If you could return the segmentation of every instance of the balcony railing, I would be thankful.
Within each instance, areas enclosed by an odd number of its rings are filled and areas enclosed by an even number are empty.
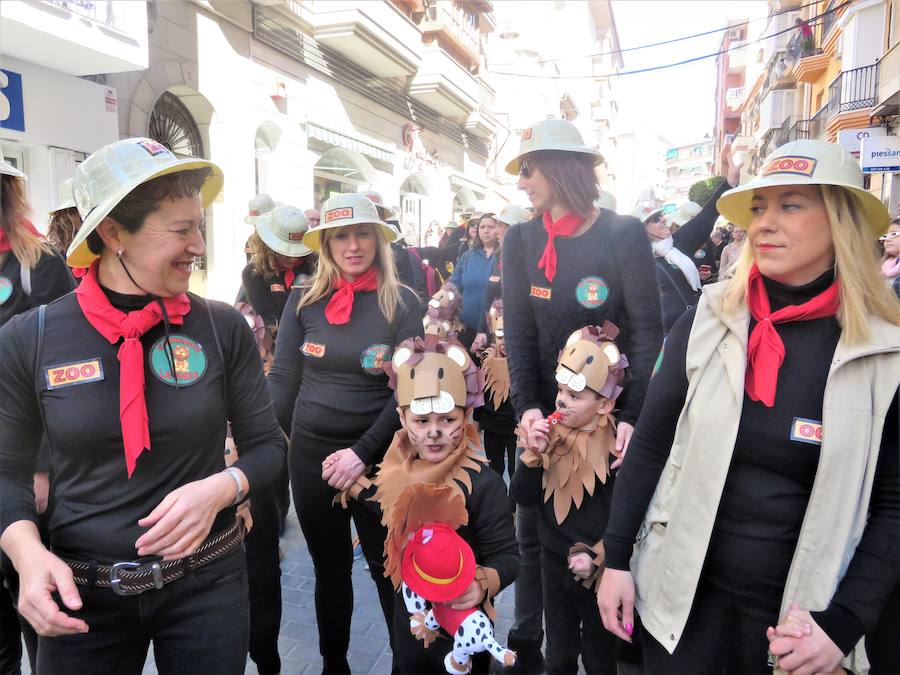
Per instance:
[[[473,56],[477,58],[479,51],[479,32],[477,27],[463,9],[457,6],[449,0],[443,0],[429,6],[426,11],[425,18],[421,26],[423,31],[443,30],[450,34],[460,46],[464,48]]]
[[[838,11],[831,11],[840,4],[839,0],[830,0],[825,9],[825,14],[822,20],[821,33],[821,37],[823,41],[825,36],[827,35],[837,19]]]
[[[835,79],[829,87],[829,98],[827,106],[827,116],[873,107],[877,102],[878,69],[879,64],[870,65],[843,72]]]
[[[112,0],[44,0],[49,4],[61,7],[75,14],[89,18],[94,21],[112,27],[116,27],[116,23]]]
[[[786,143],[789,142],[790,131],[796,122],[796,118],[789,116],[783,122],[780,128],[773,133],[773,149],[777,148]]]
[[[828,106],[824,105],[812,118],[808,119],[807,132],[807,137],[811,139],[816,139],[823,135],[825,128],[825,124],[827,117]]]
[[[817,55],[822,53],[822,49],[816,45],[814,36],[808,36],[804,37],[802,33],[798,31],[794,35],[789,42],[786,48],[785,57],[785,62],[788,68],[791,68],[798,59]]]
[[[796,120],[788,132],[788,138],[786,142],[791,142],[797,140],[806,139],[810,137],[809,130],[809,126],[810,120],[804,120]]]

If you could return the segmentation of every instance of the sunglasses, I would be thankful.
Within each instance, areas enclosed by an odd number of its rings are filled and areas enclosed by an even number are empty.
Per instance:
[[[528,164],[525,160],[520,160],[519,171],[519,176],[526,179],[530,178],[532,174],[532,170]]]
[[[885,234],[879,237],[878,240],[882,242],[888,241],[900,236],[900,231],[893,231]]]

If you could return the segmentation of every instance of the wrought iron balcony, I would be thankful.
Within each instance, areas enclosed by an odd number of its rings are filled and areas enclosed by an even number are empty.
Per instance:
[[[826,107],[828,117],[838,114],[872,107],[877,103],[878,73],[879,63],[842,72],[829,86],[829,99]]]
[[[808,119],[807,132],[807,137],[811,139],[818,139],[823,135],[825,128],[825,124],[827,117],[828,106],[824,105],[812,118]]]

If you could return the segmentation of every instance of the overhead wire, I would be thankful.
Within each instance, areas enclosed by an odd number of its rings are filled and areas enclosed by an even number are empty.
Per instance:
[[[532,79],[572,80],[587,79],[600,79],[629,76],[662,70],[701,61],[744,48],[749,43],[745,43],[708,54],[695,57],[676,62],[643,68],[636,70],[595,75],[544,75],[528,73],[518,73],[499,71],[490,71],[490,75],[518,77],[524,77]],[[826,16],[852,4],[856,0],[847,0],[839,5],[807,20],[807,25],[813,25]],[[796,25],[765,36],[761,36],[751,42],[756,43],[796,30]],[[541,61],[537,63],[545,63]]]

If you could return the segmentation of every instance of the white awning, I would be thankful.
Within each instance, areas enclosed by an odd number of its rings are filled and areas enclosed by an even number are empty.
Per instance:
[[[394,162],[394,153],[392,149],[369,142],[313,123],[307,123],[307,133],[309,138],[318,140],[330,145],[353,151],[374,159],[390,163]]]

